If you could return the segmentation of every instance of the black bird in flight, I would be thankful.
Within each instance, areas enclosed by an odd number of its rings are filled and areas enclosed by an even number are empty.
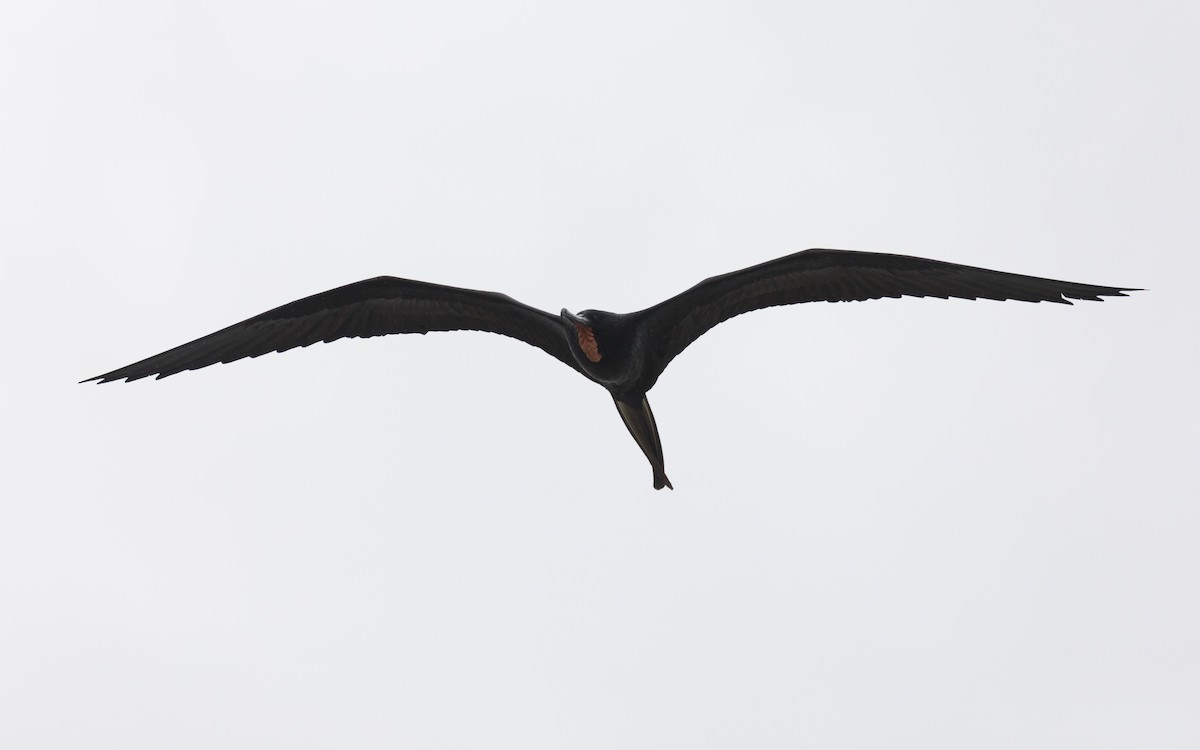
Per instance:
[[[656,423],[646,396],[672,359],[710,328],[737,315],[767,307],[808,302],[844,302],[903,296],[1066,303],[1071,299],[1096,301],[1138,289],[1090,285],[1015,274],[902,255],[822,249],[810,249],[731,273],[709,278],[676,296],[642,311],[626,314],[587,310],[574,314],[563,308],[558,316],[521,303],[508,296],[386,276],[361,281],[297,300],[167,351],[82,382],[128,380],[156,377],[344,338],[460,330],[481,330],[509,336],[536,346],[609,391],[626,426],[652,466],[654,489],[673,488],[665,473],[663,453]]]

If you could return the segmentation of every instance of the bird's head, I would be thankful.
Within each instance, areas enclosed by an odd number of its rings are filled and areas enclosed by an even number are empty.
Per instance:
[[[575,333],[572,339],[572,351],[585,369],[590,369],[586,363],[599,364],[603,359],[604,355],[597,337],[597,320],[593,319],[597,311],[587,310],[575,314],[564,308],[560,311],[561,317],[571,325]]]
[[[623,336],[620,316],[613,313],[594,310],[585,310],[575,314],[563,308],[560,315],[570,325],[574,335],[571,338],[571,350],[580,366],[584,371],[602,380],[609,370],[618,364],[615,360],[622,359],[621,352]]]

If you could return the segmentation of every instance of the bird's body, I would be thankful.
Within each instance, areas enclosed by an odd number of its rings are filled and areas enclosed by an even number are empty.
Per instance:
[[[186,370],[343,338],[458,330],[482,330],[513,337],[535,346],[609,390],[627,428],[651,463],[655,488],[672,487],[666,476],[658,430],[646,396],[671,360],[707,330],[736,315],[766,307],[816,301],[839,302],[904,296],[1070,303],[1070,299],[1099,301],[1102,296],[1120,296],[1135,289],[1089,285],[1014,274],[901,255],[812,249],[706,280],[658,305],[626,315],[589,309],[575,315],[564,309],[558,316],[520,303],[505,295],[390,277],[377,277],[297,300],[160,354],[88,380],[104,382],[166,376]]]

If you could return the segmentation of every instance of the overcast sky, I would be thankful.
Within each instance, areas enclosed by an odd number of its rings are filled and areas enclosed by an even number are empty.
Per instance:
[[[1200,12],[1195,2],[862,3],[706,2],[238,3],[22,2],[0,10],[0,236],[5,346],[0,517],[0,746],[8,748],[1015,748],[1194,748],[1200,745],[1200,409],[1196,392],[1200,207]],[[649,467],[603,391],[536,349],[496,335],[465,333],[344,341],[135,384],[75,384],[299,297],[380,273],[501,292],[546,309],[640,310],[709,277],[809,247],[895,252],[1088,283],[1149,288],[1127,299],[1067,305],[914,300],[775,308],[719,325],[673,362],[651,395],[675,492],[654,492]]]

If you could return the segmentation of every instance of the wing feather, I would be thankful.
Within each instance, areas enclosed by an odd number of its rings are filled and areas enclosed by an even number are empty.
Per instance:
[[[636,314],[640,319],[651,360],[648,368],[658,376],[671,360],[712,327],[737,315],[767,307],[819,301],[846,302],[903,296],[1069,303],[1071,299],[1097,301],[1106,296],[1121,296],[1137,289],[1092,285],[1021,275],[903,255],[822,249],[811,249],[742,270],[707,279],[679,295]]]
[[[512,337],[537,347],[573,368],[578,369],[569,348],[566,327],[559,317],[521,303],[505,295],[383,276],[354,283],[295,301],[125,367],[83,381],[130,381],[152,376],[163,377],[212,365],[344,338],[362,338],[401,333],[425,333],[433,331],[480,330]]]

